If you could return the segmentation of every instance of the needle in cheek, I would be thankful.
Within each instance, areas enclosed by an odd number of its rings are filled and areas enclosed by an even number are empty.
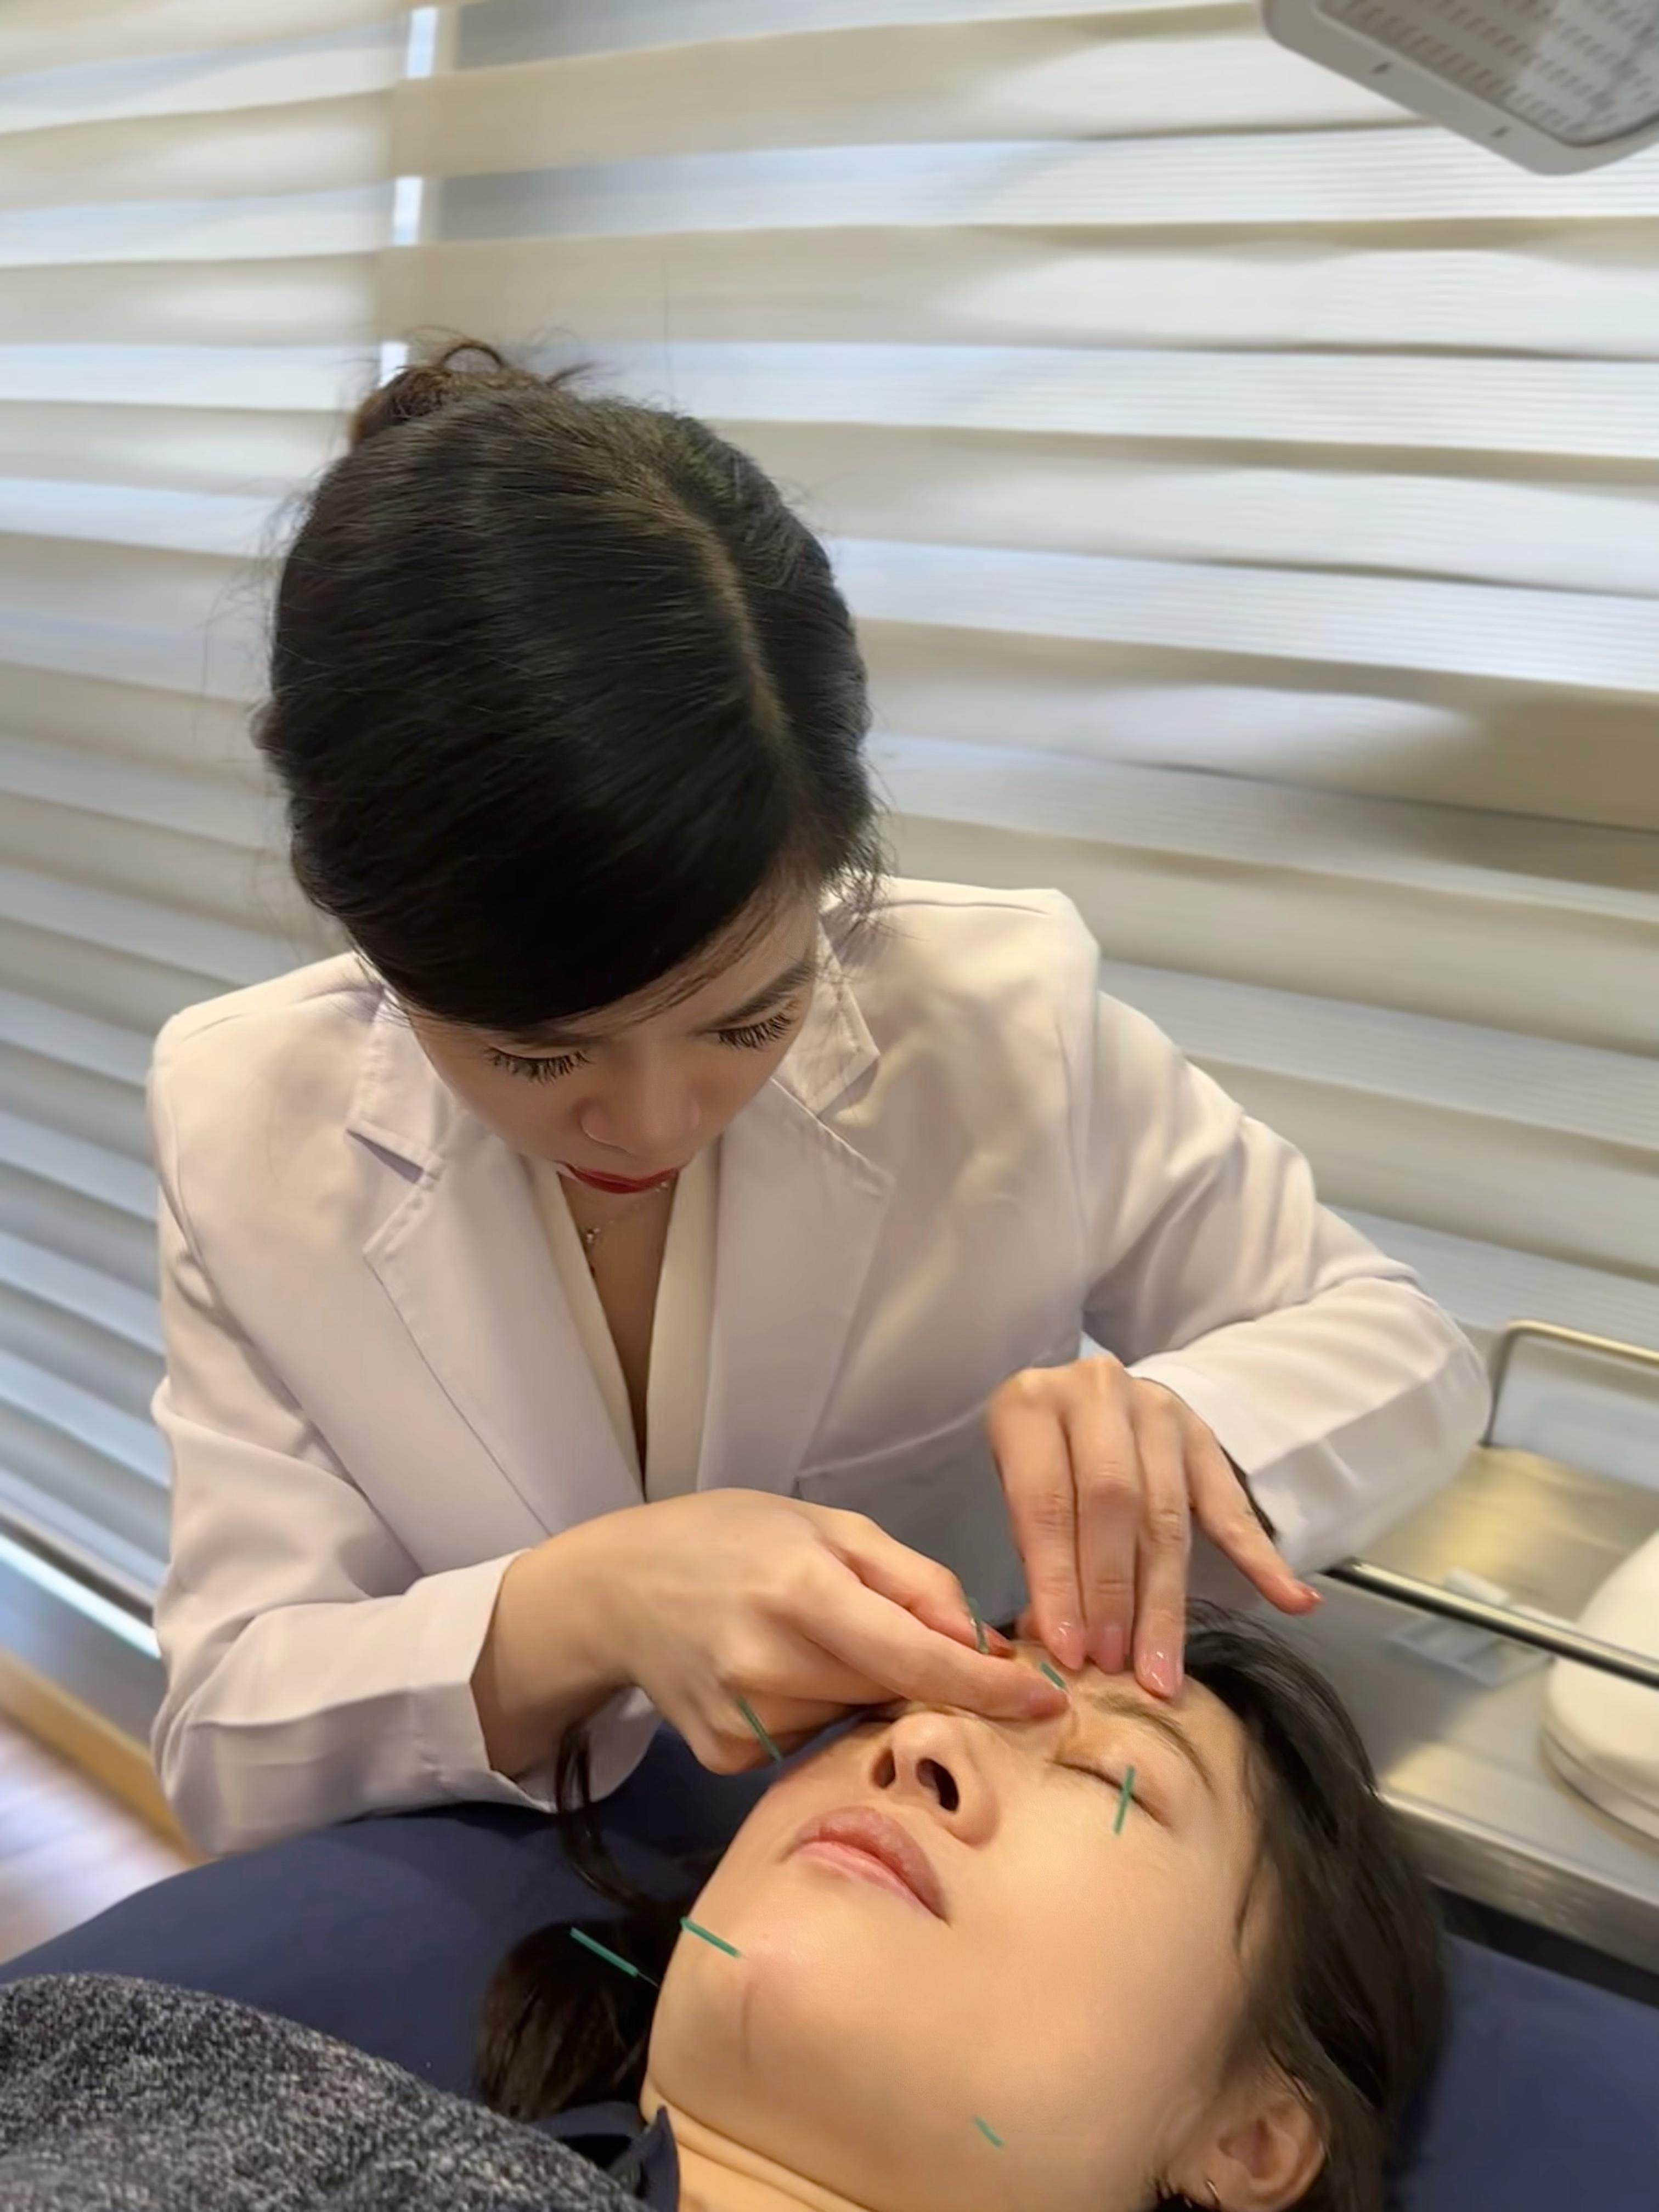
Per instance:
[[[741,1958],[741,1952],[730,1942],[688,1917],[683,1917],[680,1922],[681,1928],[712,1947],[733,1958]]]

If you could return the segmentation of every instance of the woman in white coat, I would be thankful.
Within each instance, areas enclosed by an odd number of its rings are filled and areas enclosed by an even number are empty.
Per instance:
[[[823,551],[757,469],[701,425],[514,371],[479,348],[402,373],[364,406],[351,449],[321,482],[283,569],[261,742],[287,791],[298,877],[356,951],[179,1017],[159,1041],[151,1096],[161,1178],[167,1373],[156,1405],[175,1468],[172,1561],[156,1616],[169,1681],[155,1743],[163,1784],[185,1824],[209,1847],[231,1849],[357,1813],[459,1797],[551,1805],[558,1744],[583,1723],[600,1795],[632,1770],[661,1715],[710,1768],[735,1770],[860,1705],[910,1695],[1006,1719],[1047,1712],[1063,1693],[977,1629],[1018,1609],[1023,1570],[1039,1633],[1061,1666],[1132,1667],[1155,1694],[1178,1686],[1193,1529],[1284,1611],[1317,1602],[1299,1577],[1362,1543],[1455,1469],[1483,1418],[1484,1380],[1468,1346],[1411,1279],[1317,1205],[1305,1162],[1188,1065],[1145,1019],[1097,994],[1096,945],[1062,898],[897,883],[884,877],[864,760],[865,679]]]

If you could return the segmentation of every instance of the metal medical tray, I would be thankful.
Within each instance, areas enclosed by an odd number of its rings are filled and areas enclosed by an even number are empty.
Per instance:
[[[1659,1488],[1645,1489],[1488,1441],[1477,1449],[1456,1480],[1389,1531],[1367,1554],[1321,1578],[1326,1601],[1315,1620],[1287,1625],[1338,1686],[1367,1741],[1386,1796],[1410,1827],[1431,1876],[1444,1887],[1638,1966],[1659,1972],[1659,1844],[1599,1811],[1561,1781],[1540,1747],[1547,1664],[1530,1664],[1505,1680],[1481,1681],[1413,1650],[1412,1616],[1436,1616],[1503,1637],[1510,1651],[1528,1646],[1659,1686],[1654,1657],[1601,1645],[1568,1627],[1614,1567],[1659,1530]],[[1494,1435],[1499,1395],[1516,1346],[1530,1336],[1659,1368],[1659,1354],[1538,1322],[1516,1322],[1498,1340],[1492,1363]],[[1559,1625],[1522,1616],[1445,1587],[1453,1569],[1498,1584],[1518,1604],[1563,1619]],[[1652,1687],[1656,1744],[1659,1746],[1659,1686]]]

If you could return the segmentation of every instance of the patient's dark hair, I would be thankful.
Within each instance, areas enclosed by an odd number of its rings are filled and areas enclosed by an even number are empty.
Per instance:
[[[1186,1649],[1187,1669],[1237,1717],[1249,1740],[1248,1773],[1260,1838],[1256,1876],[1272,1883],[1272,1916],[1237,2039],[1237,2060],[1267,2059],[1298,2087],[1320,2124],[1326,2160],[1300,2203],[1304,2212],[1379,2212],[1389,2201],[1390,2157],[1405,2119],[1437,2055],[1444,2002],[1442,1941],[1431,1891],[1378,1790],[1364,1747],[1331,1687],[1292,1648],[1254,1624],[1194,1606]],[[525,1938],[498,1969],[486,1996],[478,2054],[479,2089],[495,2109],[526,2119],[611,2097],[637,2097],[642,2079],[655,1993],[581,1950],[562,1923]],[[585,1791],[586,1747],[573,1741],[561,1756],[561,1802],[575,1804],[567,1819],[572,1861],[617,1914],[582,1923],[587,1931],[659,1981],[700,1878],[673,1899],[651,1899],[622,1878],[605,1850]]]
[[[699,956],[735,951],[734,927],[763,924],[779,901],[835,888],[856,919],[871,906],[882,856],[863,746],[868,720],[865,667],[825,551],[757,465],[699,421],[513,366],[490,347],[463,341],[392,377],[357,410],[349,449],[315,487],[283,565],[276,599],[268,699],[254,730],[287,794],[293,866],[301,887],[406,1002],[433,1015],[514,1036],[633,997],[674,973],[685,987],[703,980]]]

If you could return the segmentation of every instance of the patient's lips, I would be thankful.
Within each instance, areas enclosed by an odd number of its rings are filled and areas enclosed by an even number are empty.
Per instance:
[[[815,1818],[803,1828],[792,1850],[849,1875],[890,1890],[941,1919],[948,1918],[938,1876],[926,1852],[897,1820],[874,1808],[851,1806]]]

